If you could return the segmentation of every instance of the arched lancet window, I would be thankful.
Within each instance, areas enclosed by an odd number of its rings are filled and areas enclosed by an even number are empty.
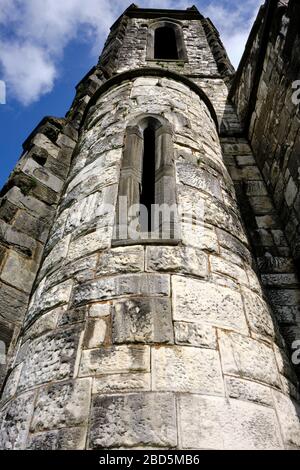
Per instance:
[[[179,60],[175,31],[172,27],[168,26],[163,26],[155,29],[154,44],[154,58],[156,59]]]
[[[183,32],[181,24],[175,22],[167,19],[161,19],[160,21],[156,21],[150,25],[148,32],[147,59],[150,60],[176,60],[187,61],[187,55],[184,40]]]
[[[143,115],[127,127],[123,157],[120,177],[118,205],[114,239],[120,243],[123,239],[124,243],[134,240],[147,240],[154,239],[177,240],[179,236],[178,231],[175,186],[175,174],[173,148],[172,133],[171,125],[162,116],[150,115]]]
[[[140,223],[142,224],[141,229],[142,232],[151,232],[151,225],[152,207],[155,203],[155,139],[156,141],[155,129],[152,123],[150,121],[148,125],[143,132],[143,148],[142,171],[141,183],[140,198],[140,204],[144,206],[147,210],[147,217]]]

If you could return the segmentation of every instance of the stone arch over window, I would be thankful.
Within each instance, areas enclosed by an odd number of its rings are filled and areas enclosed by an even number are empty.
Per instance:
[[[171,124],[162,116],[151,114],[143,114],[128,125],[126,131],[119,185],[119,190],[114,238],[116,243],[127,243],[137,240],[148,242],[159,240],[166,240],[174,243],[179,237],[179,228],[177,211],[173,141],[173,130]]]
[[[183,33],[181,24],[169,19],[162,19],[151,24],[148,31],[147,58],[149,60],[176,60],[187,61],[187,56]]]

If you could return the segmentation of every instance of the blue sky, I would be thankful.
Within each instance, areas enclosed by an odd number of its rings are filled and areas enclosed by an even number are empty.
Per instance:
[[[130,0],[121,0],[115,1],[99,0],[0,0],[0,79],[6,82],[6,104],[0,104],[0,134],[1,142],[0,165],[0,189],[3,185],[20,156],[22,143],[42,118],[47,115],[64,116],[72,101],[75,92],[74,87],[96,62],[101,51],[110,26],[115,20],[130,4]],[[237,66],[243,51],[245,43],[259,7],[265,1],[261,0],[201,0],[197,1],[173,0],[137,0],[135,3],[143,7],[184,9],[195,4],[204,16],[209,16],[219,30],[232,62]]]

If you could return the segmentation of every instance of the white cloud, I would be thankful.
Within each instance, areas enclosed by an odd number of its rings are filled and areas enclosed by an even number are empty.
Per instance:
[[[21,43],[8,43],[4,44],[0,42],[0,48],[2,49],[1,56],[5,81],[13,89],[15,97],[23,104],[27,105],[37,100],[42,95],[52,90],[56,74],[56,70],[54,64],[49,61],[43,50],[29,43],[19,44]]]
[[[100,52],[101,45],[107,34],[110,26],[121,13],[128,7],[130,0],[120,0],[116,2],[107,0],[25,0],[0,0],[0,46],[2,50],[0,58],[3,74],[3,79],[7,82],[8,88],[19,101],[25,105],[32,103],[53,89],[58,67],[63,55],[65,47],[74,39],[88,41],[95,56]],[[226,46],[235,65],[240,57],[250,26],[249,20],[245,21],[245,17],[249,12],[256,13],[259,0],[251,0],[237,1],[232,9],[233,1],[224,0],[220,2],[211,2],[208,7],[202,9],[202,13],[210,17],[219,29]],[[139,7],[168,8],[185,9],[193,2],[182,0],[138,0]],[[220,6],[221,3],[228,6]]]

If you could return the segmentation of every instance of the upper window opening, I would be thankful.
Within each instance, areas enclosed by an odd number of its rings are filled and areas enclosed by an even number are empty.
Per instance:
[[[156,59],[179,60],[175,30],[168,26],[164,26],[156,29],[155,32],[154,58]]]
[[[147,60],[164,60],[183,61],[187,62],[188,60],[185,44],[183,30],[181,25],[170,20],[161,18],[160,20],[150,24],[148,31],[147,46]]]

